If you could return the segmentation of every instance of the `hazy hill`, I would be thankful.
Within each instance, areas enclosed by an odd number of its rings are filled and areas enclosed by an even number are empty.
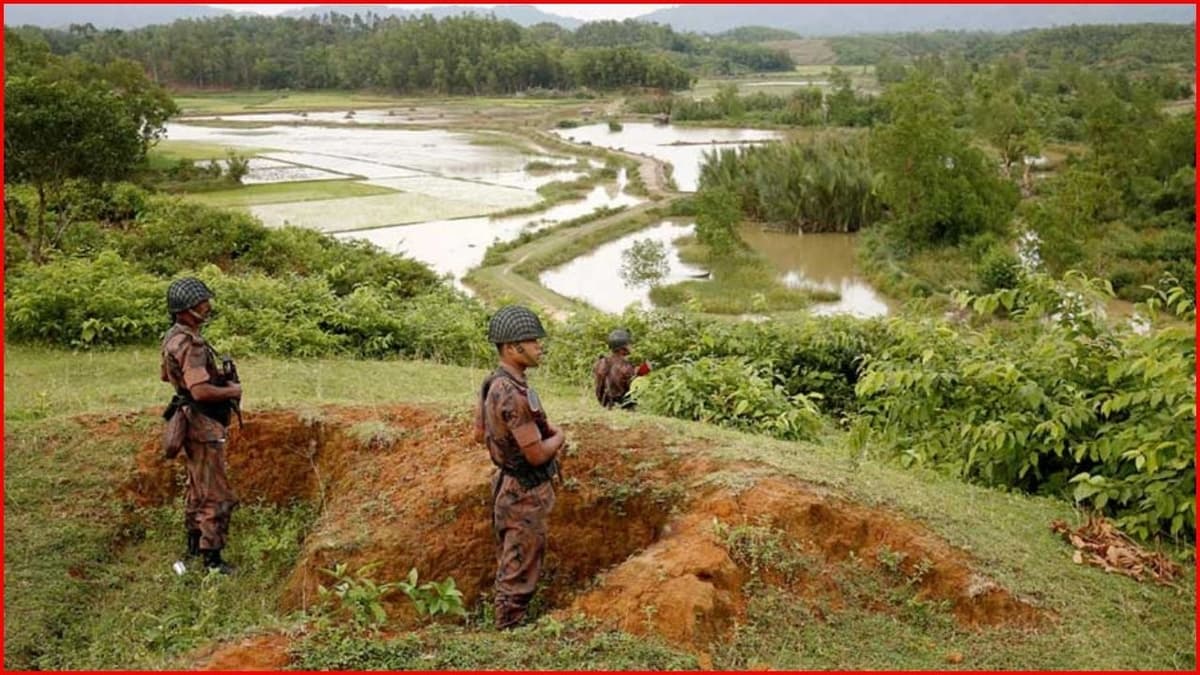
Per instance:
[[[28,24],[48,28],[65,28],[71,24],[91,24],[100,29],[116,28],[128,29],[157,24],[165,24],[181,19],[212,17],[239,13],[202,5],[149,4],[132,6],[124,4],[98,5],[86,4],[22,5],[6,4],[4,8],[4,24],[15,26]]]
[[[805,36],[953,29],[1004,31],[1075,24],[1154,23],[1189,23],[1195,20],[1195,5],[1056,5],[711,5],[683,6],[660,10],[641,16],[640,20],[668,24],[677,30],[711,33],[720,33],[739,26],[754,25],[794,31]]]
[[[129,29],[158,24],[167,24],[179,19],[211,17],[234,14],[251,14],[246,12],[233,12],[204,5],[108,5],[65,4],[61,5],[5,5],[5,24],[14,26],[29,24],[47,28],[65,28],[71,24],[91,23],[99,29],[117,28]],[[575,19],[544,12],[530,5],[518,5],[492,8],[452,5],[411,10],[375,5],[316,5],[286,12],[280,15],[290,17],[304,17],[334,12],[346,15],[371,12],[381,16],[395,16],[404,17],[430,14],[438,18],[470,12],[482,15],[495,14],[497,18],[511,20],[525,27],[543,22],[551,22],[572,30],[584,23]]]
[[[381,16],[393,16],[404,17],[428,14],[438,18],[471,12],[481,15],[494,14],[497,18],[511,20],[523,26],[528,26],[544,22],[551,22],[572,30],[584,23],[576,19],[544,12],[530,5],[483,7],[463,5],[453,5],[430,7],[412,10],[375,5],[318,5],[289,11],[281,15],[292,17],[304,17],[334,12],[347,15],[357,13],[364,14],[370,11]]]

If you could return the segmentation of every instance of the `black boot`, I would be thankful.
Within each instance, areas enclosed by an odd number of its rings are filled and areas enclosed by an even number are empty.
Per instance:
[[[200,553],[200,547],[201,531],[197,530],[187,531],[187,556],[192,557],[198,556]]]
[[[204,565],[209,570],[214,570],[221,574],[228,575],[233,573],[234,568],[221,559],[220,549],[209,549],[201,551],[204,557]]]

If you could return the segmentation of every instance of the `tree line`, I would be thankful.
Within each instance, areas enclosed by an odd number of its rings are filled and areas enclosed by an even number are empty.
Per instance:
[[[303,89],[379,89],[399,93],[478,94],[510,94],[531,89],[623,88],[630,87],[669,90],[689,88],[693,73],[729,74],[757,70],[791,70],[795,64],[786,52],[730,39],[712,40],[654,24],[609,21],[590,23],[572,32],[550,23],[524,28],[514,22],[470,14],[439,19],[428,16],[406,18],[333,14],[310,18],[264,17],[225,17],[190,20],[132,30],[98,30],[89,24],[72,26],[66,31],[27,26],[6,31],[6,38],[42,43],[56,55],[75,55],[88,62],[102,65],[123,57],[143,64],[151,80],[174,88]]]

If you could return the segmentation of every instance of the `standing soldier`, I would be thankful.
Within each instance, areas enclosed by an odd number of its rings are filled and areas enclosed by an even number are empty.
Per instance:
[[[609,355],[599,357],[593,368],[594,382],[594,392],[597,399],[604,407],[609,408],[616,406],[626,409],[633,409],[635,405],[628,396],[631,384],[635,376],[645,375],[650,372],[649,364],[643,363],[637,367],[633,366],[628,359],[633,340],[629,331],[625,329],[616,329],[607,336],[607,343],[611,351]]]
[[[180,278],[171,283],[167,292],[167,307],[174,322],[162,341],[161,379],[173,385],[176,393],[164,414],[170,425],[187,424],[178,447],[166,447],[168,460],[182,448],[186,456],[187,487],[185,495],[185,522],[188,556],[202,555],[205,567],[227,575],[233,570],[221,559],[221,550],[225,545],[231,515],[238,503],[227,477],[225,448],[230,417],[243,393],[230,360],[224,372],[218,367],[215,352],[200,335],[200,327],[210,318],[213,294],[202,281],[194,278]]]
[[[498,310],[489,323],[488,338],[498,349],[500,366],[484,380],[475,419],[475,441],[485,443],[492,461],[500,470],[492,477],[493,529],[497,539],[497,570],[495,588],[495,615],[498,630],[513,627],[523,619],[537,584],[546,547],[547,517],[556,502],[551,479],[558,471],[557,456],[564,443],[564,432],[548,422],[537,394],[526,381],[525,370],[538,366],[544,354],[540,340],[546,334],[537,315],[524,307],[508,306]]]

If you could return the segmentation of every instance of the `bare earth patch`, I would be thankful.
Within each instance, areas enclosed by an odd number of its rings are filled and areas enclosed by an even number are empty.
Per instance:
[[[944,603],[961,626],[980,630],[995,626],[1033,626],[1054,617],[985,578],[967,554],[904,516],[850,502],[791,478],[770,476],[758,466],[718,464],[695,446],[677,446],[646,428],[620,429],[589,423],[564,426],[571,443],[550,524],[550,537],[541,600],[551,613],[564,617],[579,613],[630,633],[659,635],[671,644],[696,651],[730,637],[734,624],[745,617],[747,599],[742,590],[753,573],[721,534],[721,528],[753,527],[774,532],[811,564],[785,576],[766,571],[763,578],[812,606],[838,607],[846,591],[830,570],[849,564],[889,586],[909,578],[919,598]],[[292,412],[266,411],[249,415],[244,429],[232,429],[228,470],[243,503],[306,501],[322,509],[280,596],[281,610],[299,609],[313,604],[318,583],[328,581],[319,570],[347,562],[352,569],[377,560],[376,580],[400,579],[414,566],[425,580],[453,576],[470,606],[490,591],[495,566],[488,500],[492,468],[485,452],[471,440],[469,421],[410,406],[362,408],[328,407],[301,417]],[[181,465],[159,461],[157,438],[149,433],[121,494],[126,500],[144,506],[168,503],[179,496]],[[202,667],[239,669],[286,666],[286,637],[259,636],[196,656]],[[404,630],[421,625],[402,594],[389,604],[390,630]],[[735,489],[708,479],[719,470],[749,477]]]

